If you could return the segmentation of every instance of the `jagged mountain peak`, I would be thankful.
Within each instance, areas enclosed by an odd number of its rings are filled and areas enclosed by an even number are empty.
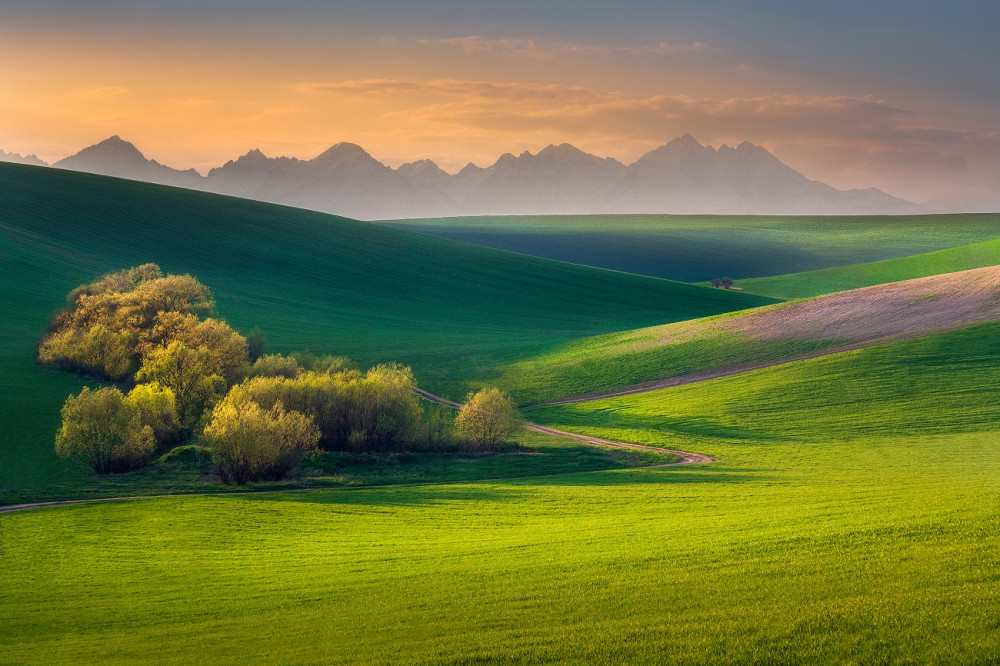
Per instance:
[[[312,160],[314,162],[327,162],[338,161],[361,160],[377,162],[371,155],[360,146],[356,144],[348,142],[340,142],[335,144],[319,155]]]

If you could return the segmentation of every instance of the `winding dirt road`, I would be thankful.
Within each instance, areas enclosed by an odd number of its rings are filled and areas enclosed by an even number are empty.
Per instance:
[[[703,454],[667,449],[644,445],[613,441],[560,430],[553,428],[529,422],[523,422],[524,427],[538,433],[569,438],[591,446],[605,447],[634,450],[673,455],[682,459],[676,462],[654,465],[650,467],[666,467],[717,462],[716,458]],[[461,404],[436,395],[416,387],[415,392],[425,400],[457,409],[462,408]]]

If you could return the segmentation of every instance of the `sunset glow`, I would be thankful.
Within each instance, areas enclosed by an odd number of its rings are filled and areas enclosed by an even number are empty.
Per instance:
[[[712,145],[748,140],[763,145],[799,171],[838,187],[877,187],[912,200],[986,203],[996,200],[1000,184],[1000,121],[994,111],[1000,89],[987,64],[997,61],[997,45],[980,31],[1000,18],[992,4],[970,2],[968,11],[943,15],[929,3],[908,3],[906,16],[853,3],[819,11],[779,2],[752,17],[722,3],[619,3],[613,16],[598,3],[583,3],[573,15],[551,21],[557,9],[551,2],[520,12],[466,3],[436,3],[433,9],[386,2],[368,10],[353,1],[332,9],[301,2],[293,21],[257,3],[216,3],[211,11],[191,1],[147,8],[111,1],[79,4],[53,1],[13,4],[0,25],[0,148],[54,161],[116,133],[134,142],[147,156],[174,167],[207,170],[256,147],[271,155],[312,157],[337,141],[354,141],[391,166],[427,156],[453,172],[469,161],[489,165],[503,152],[535,151],[551,143],[569,142],[589,152],[628,161],[684,132]]]

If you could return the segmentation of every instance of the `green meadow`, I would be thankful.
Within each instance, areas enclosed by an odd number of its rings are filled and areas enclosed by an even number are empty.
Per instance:
[[[742,280],[739,284],[745,291],[783,299],[802,298],[899,281],[944,274],[1000,264],[1000,239],[932,252],[881,261],[779,276]]]
[[[657,393],[529,412],[534,419],[583,432],[711,453],[721,461],[705,466],[600,472],[500,482],[218,498],[175,498],[45,509],[0,517],[8,585],[0,607],[0,644],[12,662],[173,661],[330,663],[338,661],[529,662],[988,662],[1000,652],[1000,469],[998,324],[812,360]]]
[[[608,215],[484,217],[395,220],[387,224],[442,237],[548,258],[688,282],[702,282],[726,276],[737,280],[802,272],[896,258],[1000,238],[1000,214],[958,214],[954,215],[813,217],[749,216]]]
[[[494,366],[532,356],[572,338],[729,311],[774,300],[519,255],[292,208],[67,171],[0,163],[0,283],[4,291],[0,341],[0,496],[11,501],[74,488],[86,495],[93,484],[84,471],[54,456],[53,441],[63,400],[86,382],[83,378],[37,365],[35,347],[70,289],[109,271],[153,261],[172,273],[190,273],[214,290],[219,315],[244,333],[257,325],[267,332],[270,351],[302,350],[348,355],[364,366],[391,360],[410,364],[423,387],[461,399]]]
[[[308,457],[291,479],[238,489],[218,482],[205,448],[181,446],[136,472],[98,477],[52,453],[60,405],[86,378],[36,364],[34,348],[69,289],[108,271],[153,261],[172,273],[191,273],[214,291],[219,315],[243,332],[260,325],[272,351],[310,350],[351,356],[363,366],[392,359],[413,365],[422,387],[456,398],[484,381],[510,389],[522,404],[739,362],[776,359],[816,351],[833,341],[748,342],[730,335],[688,336],[707,319],[741,317],[745,308],[779,307],[776,301],[995,264],[1000,215],[870,218],[768,218],[595,216],[392,222],[405,230],[266,204],[76,173],[0,164],[0,368],[0,504],[67,498],[122,498],[0,514],[0,663],[496,663],[990,663],[1000,653],[1000,323],[991,323],[622,398],[526,409],[525,418],[570,432],[717,457],[712,464],[662,468],[672,455],[592,446],[524,430],[495,455],[443,450],[396,454],[322,453]],[[738,282],[748,291],[733,292],[533,257],[531,253],[695,282],[723,272],[735,278],[800,273]],[[467,244],[410,229],[515,249],[523,254]]]

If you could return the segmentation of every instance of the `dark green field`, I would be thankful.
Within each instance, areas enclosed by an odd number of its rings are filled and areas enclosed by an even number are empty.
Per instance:
[[[538,353],[572,338],[722,312],[763,303],[767,299],[511,254],[311,212],[231,198],[59,170],[0,164],[0,283],[4,290],[0,335],[0,497],[13,501],[59,483],[84,481],[84,471],[54,457],[53,440],[63,399],[85,383],[82,378],[36,365],[33,350],[69,289],[109,271],[153,261],[169,272],[193,274],[215,292],[220,316],[244,332],[257,325],[267,331],[272,351],[308,350],[349,355],[363,365],[394,360],[412,364],[422,386],[460,398],[488,368]]]
[[[457,240],[544,257],[687,282],[699,282],[726,276],[737,280],[816,270],[905,256],[1000,238],[1000,214],[966,214],[962,215],[848,217],[613,215],[485,217],[399,220],[387,223],[393,226]]]

